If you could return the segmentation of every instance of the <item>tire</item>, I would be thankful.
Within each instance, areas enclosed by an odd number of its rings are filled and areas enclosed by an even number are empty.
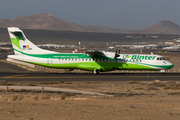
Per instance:
[[[100,73],[100,70],[96,70],[97,74],[100,74],[99,71]]]
[[[99,74],[99,69],[93,71],[92,72],[94,75]]]
[[[91,72],[95,75],[97,74],[97,71],[95,70]]]

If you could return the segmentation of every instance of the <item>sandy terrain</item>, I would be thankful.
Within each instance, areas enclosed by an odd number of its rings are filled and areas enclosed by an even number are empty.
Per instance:
[[[180,120],[180,82],[174,81],[163,81],[163,82],[156,80],[157,81],[143,82],[127,81],[121,82],[98,82],[94,81],[90,82],[65,82],[61,81],[57,82],[32,82],[8,83],[4,81],[0,81],[0,85],[10,84],[17,85],[21,85],[48,86],[60,88],[68,88],[81,90],[95,92],[99,92],[114,95],[113,97],[108,97],[85,95],[81,94],[65,93],[43,93],[36,91],[15,90],[5,91],[3,90],[0,94],[0,120],[11,120],[9,119],[17,120],[50,120],[48,119],[57,120],[110,120],[150,120]]]

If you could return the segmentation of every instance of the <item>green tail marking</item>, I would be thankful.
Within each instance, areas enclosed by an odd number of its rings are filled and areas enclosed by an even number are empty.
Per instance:
[[[11,42],[21,50],[22,50],[22,49],[19,44],[19,43],[21,40],[25,41],[23,36],[21,32],[14,32],[14,35],[18,38],[11,38]]]

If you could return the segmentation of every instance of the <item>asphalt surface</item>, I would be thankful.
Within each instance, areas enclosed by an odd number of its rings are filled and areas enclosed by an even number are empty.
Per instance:
[[[45,73],[39,72],[23,72],[19,73],[11,72],[0,72],[0,80],[4,80],[9,82],[20,81],[58,81],[62,80],[67,81],[148,81],[157,80],[165,81],[180,80],[180,74],[178,73],[166,73],[162,74],[158,73],[102,73],[98,75],[94,75],[90,73],[49,73],[43,72]]]
[[[7,63],[0,61],[0,72],[14,72],[23,71],[27,71],[27,70],[20,67],[15,64],[14,65],[12,64]]]

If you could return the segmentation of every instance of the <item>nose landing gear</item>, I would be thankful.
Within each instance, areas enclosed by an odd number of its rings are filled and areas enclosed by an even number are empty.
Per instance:
[[[162,74],[165,73],[165,70],[160,70],[161,75]]]

